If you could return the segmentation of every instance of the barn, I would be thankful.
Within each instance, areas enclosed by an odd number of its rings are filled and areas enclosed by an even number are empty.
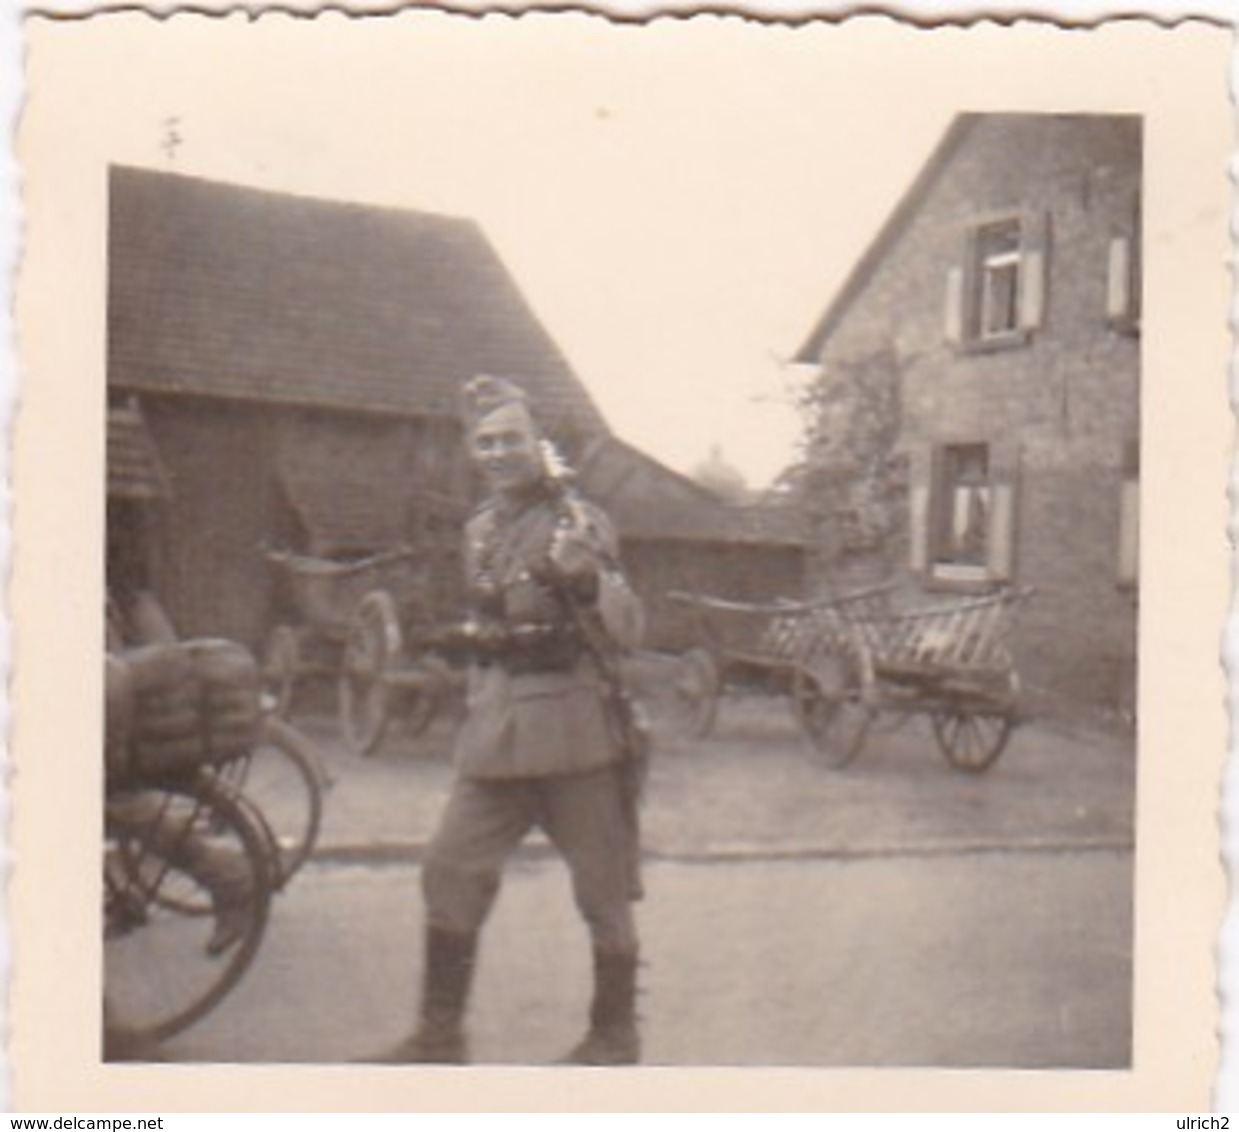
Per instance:
[[[434,555],[441,587],[450,587],[460,520],[470,504],[471,485],[456,416],[459,381],[480,372],[502,372],[526,386],[555,436],[569,449],[607,426],[476,223],[454,217],[318,200],[120,166],[110,176],[108,329],[109,469],[109,585],[142,583],[158,591],[181,632],[222,634],[255,646],[281,611],[281,581],[264,554],[280,547],[325,557],[357,557],[410,541]]]
[[[287,576],[268,559],[278,550],[345,561],[410,545],[424,562],[437,608],[457,602],[459,532],[475,488],[458,422],[458,385],[476,373],[502,373],[526,387],[544,424],[579,473],[582,489],[614,514],[637,585],[654,608],[655,644],[675,648],[687,643],[681,610],[665,601],[667,590],[688,589],[736,595],[801,592],[801,541],[789,523],[760,509],[736,508],[612,435],[603,417],[477,224],[457,217],[315,199],[129,167],[113,167],[110,177],[108,329],[108,587],[154,589],[182,633],[227,636],[259,649],[273,625],[298,618]]]

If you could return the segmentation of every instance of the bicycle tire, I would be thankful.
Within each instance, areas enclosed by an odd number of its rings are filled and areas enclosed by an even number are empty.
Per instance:
[[[108,1048],[145,1049],[182,1031],[209,1013],[234,989],[255,958],[267,926],[272,888],[269,855],[263,836],[235,798],[204,774],[183,778],[154,780],[108,796],[104,852],[103,983],[106,1058]],[[229,882],[244,891],[240,904],[236,939],[214,953],[209,949],[220,928],[213,918],[183,914],[171,902],[155,898],[166,886],[205,889],[208,855],[213,853],[216,871],[225,858],[236,869]],[[214,831],[209,846],[202,842],[198,818],[205,812]]]
[[[277,891],[284,887],[312,854],[317,843],[323,818],[323,784],[328,778],[320,756],[308,738],[284,719],[269,714],[264,720],[262,737],[256,748],[241,759],[219,768],[218,775],[232,789],[243,795],[258,809],[273,838],[273,874]]]
[[[251,752],[220,766],[203,771],[245,811],[261,838],[267,853],[273,892],[280,892],[315,850],[323,814],[323,783],[328,776],[316,749],[304,735],[288,723],[270,714],[264,720],[263,737]],[[151,900],[186,915],[209,915],[213,909],[208,894],[181,886],[162,886],[147,895]],[[204,837],[211,835],[210,814],[200,816],[197,822]],[[125,860],[127,872],[137,884],[143,881],[133,860]],[[120,846],[122,859],[126,858],[125,846]]]

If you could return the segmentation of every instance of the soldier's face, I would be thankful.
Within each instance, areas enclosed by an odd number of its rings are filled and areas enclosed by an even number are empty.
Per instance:
[[[518,415],[499,412],[481,421],[475,430],[473,442],[473,456],[488,487],[493,491],[508,494],[517,494],[531,487],[542,477],[542,462],[538,438],[529,423]]]

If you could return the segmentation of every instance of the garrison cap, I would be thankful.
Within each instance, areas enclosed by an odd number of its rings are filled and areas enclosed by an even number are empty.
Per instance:
[[[514,420],[520,420],[536,433],[537,429],[530,407],[528,396],[520,386],[505,378],[487,375],[480,375],[466,382],[462,390],[461,406],[463,420],[467,430],[471,432],[477,429],[482,420],[502,411]]]

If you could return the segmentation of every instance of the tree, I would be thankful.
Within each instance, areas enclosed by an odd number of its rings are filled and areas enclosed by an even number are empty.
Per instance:
[[[805,424],[798,459],[780,478],[775,487],[809,515],[817,538],[820,568],[827,581],[873,574],[885,577],[893,572],[907,526],[907,465],[896,449],[901,423],[901,384],[897,358],[889,348],[823,369],[813,381],[793,394]]]

